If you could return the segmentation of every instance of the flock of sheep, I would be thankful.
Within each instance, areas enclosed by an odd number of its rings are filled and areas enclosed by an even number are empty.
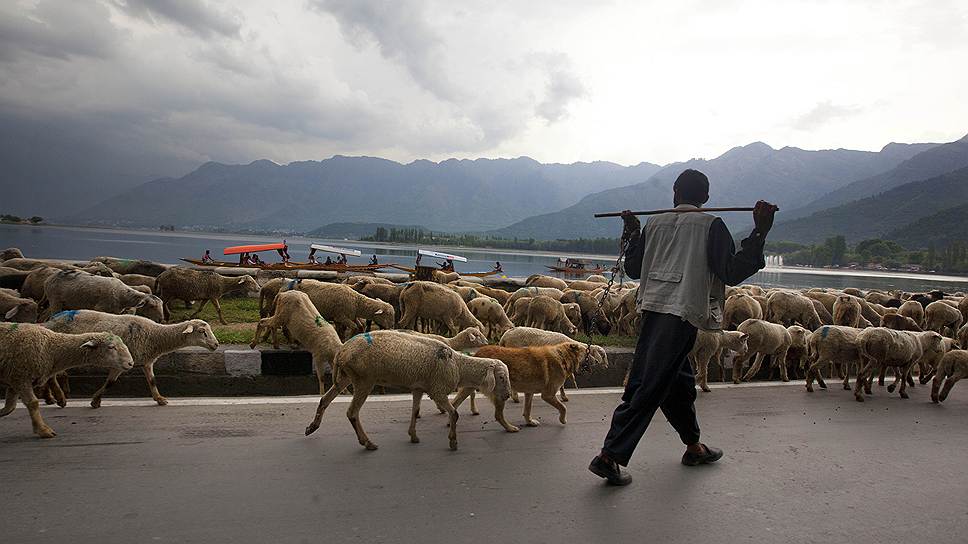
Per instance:
[[[569,282],[540,274],[528,278],[524,287],[511,292],[440,272],[434,281],[413,281],[400,284],[375,276],[353,276],[338,283],[303,279],[272,278],[261,285],[251,276],[229,277],[214,272],[102,257],[81,266],[26,259],[17,249],[0,253],[0,329],[0,385],[6,386],[6,401],[0,416],[11,413],[19,397],[30,411],[34,433],[47,438],[56,434],[41,418],[37,394],[62,406],[67,404],[61,377],[67,369],[80,366],[104,367],[109,375],[90,403],[97,409],[105,392],[125,370],[140,366],[156,403],[167,404],[154,382],[153,364],[161,355],[191,345],[215,350],[219,344],[207,322],[196,319],[170,324],[172,302],[196,303],[194,318],[210,300],[223,324],[220,298],[231,291],[259,292],[260,316],[252,346],[269,339],[278,347],[278,333],[312,354],[322,400],[305,434],[315,432],[328,405],[351,385],[354,396],[346,413],[362,446],[376,449],[360,424],[359,409],[376,385],[405,388],[414,394],[409,435],[417,443],[416,422],[424,393],[449,417],[450,448],[457,449],[457,407],[469,396],[472,413],[478,414],[473,393],[480,391],[495,406],[495,418],[508,433],[519,430],[504,417],[505,402],[524,393],[524,424],[538,425],[531,412],[534,394],[558,410],[560,423],[566,423],[564,382],[578,372],[608,365],[605,349],[572,340],[579,331],[635,335],[641,317],[635,310],[636,283],[615,284],[606,294],[606,278],[599,276]],[[826,388],[821,371],[828,365],[847,382],[848,372],[856,372],[855,397],[863,401],[862,389],[870,392],[873,373],[893,368],[902,398],[916,366],[922,383],[934,376],[932,400],[943,400],[957,380],[968,374],[967,327],[963,327],[968,297],[950,297],[938,292],[919,294],[821,290],[795,291],[744,286],[730,289],[724,312],[725,331],[700,333],[690,357],[696,368],[698,385],[706,392],[708,362],[716,361],[724,378],[730,365],[734,382],[753,377],[767,358],[783,380],[800,370],[810,392],[814,380]],[[332,382],[327,388],[326,367],[331,368]],[[752,360],[744,377],[743,366]]]

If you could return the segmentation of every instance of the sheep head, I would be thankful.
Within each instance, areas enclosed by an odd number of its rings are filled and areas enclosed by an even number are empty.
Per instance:
[[[207,348],[211,351],[215,351],[218,347],[219,343],[208,323],[202,320],[195,319],[184,323],[185,327],[182,332],[185,337],[185,344],[188,345]]]
[[[87,351],[88,356],[95,361],[94,366],[124,371],[133,369],[134,361],[127,347],[118,336],[108,333],[96,333],[93,337],[83,342],[79,347]]]

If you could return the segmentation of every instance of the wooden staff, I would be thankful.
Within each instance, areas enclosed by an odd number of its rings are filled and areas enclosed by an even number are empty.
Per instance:
[[[665,213],[709,212],[736,212],[741,211],[750,212],[755,209],[752,207],[714,207],[712,208],[679,208],[638,211],[630,212],[634,215],[653,215]],[[594,218],[613,217],[620,217],[622,212],[595,213]]]

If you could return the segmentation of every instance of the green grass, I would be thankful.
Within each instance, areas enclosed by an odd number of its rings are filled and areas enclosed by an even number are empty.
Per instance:
[[[258,298],[223,298],[220,302],[224,318],[229,323],[255,323],[259,320]],[[195,309],[185,309],[183,304],[179,300],[171,303],[172,319],[179,320],[188,319]],[[214,325],[218,323],[218,317],[213,304],[207,303],[198,317]]]
[[[225,344],[249,344],[252,340],[255,332],[254,327],[243,329],[234,329],[218,325],[212,325],[213,332],[220,343]]]

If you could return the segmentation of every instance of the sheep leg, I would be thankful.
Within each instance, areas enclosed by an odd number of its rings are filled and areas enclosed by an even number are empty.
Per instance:
[[[45,405],[52,405],[56,403],[56,401],[53,396],[50,384],[50,379],[48,379],[44,384],[35,389],[35,393],[39,398],[43,398]]]
[[[502,425],[506,432],[514,433],[520,431],[519,427],[510,424],[506,419],[504,413],[504,409],[506,404],[506,400],[500,400],[493,397],[491,399],[495,409],[495,420]]]
[[[569,399],[566,393],[564,385],[562,385],[559,389],[558,393],[562,402],[567,402],[570,400]]]
[[[456,432],[459,416],[456,409],[448,400],[446,395],[439,396],[431,396],[431,398],[439,408],[447,412],[449,416],[449,430],[448,434],[449,442],[449,446],[452,451],[458,449],[457,442],[457,432]]]
[[[216,310],[218,317],[220,323],[224,325],[228,324],[224,318],[222,312],[219,300],[220,299],[215,298],[211,299],[211,300]]]
[[[142,368],[144,374],[152,397],[158,405],[163,406],[168,405],[168,400],[160,394],[157,387],[155,377],[153,371],[154,360],[150,362],[145,364]]]
[[[819,373],[815,372],[816,363],[815,363],[808,366],[805,372],[805,383],[806,391],[812,393],[814,392],[813,383],[815,373],[819,378]]]
[[[878,377],[878,385],[880,386],[884,386],[887,368],[885,367],[881,367]],[[893,391],[893,389],[890,390]]]
[[[780,376],[782,382],[788,382],[791,380],[789,379],[786,359],[788,351],[783,351],[785,352],[780,353],[776,361],[777,366],[779,366]]]
[[[525,393],[525,398],[523,415],[527,426],[531,427],[535,427],[539,425],[539,422],[531,418],[531,410],[532,406],[533,394],[531,393]]]
[[[170,321],[171,317],[170,300],[168,299],[164,299],[162,304],[163,308],[163,320],[166,322]]]
[[[696,361],[696,378],[699,385],[702,391],[706,392],[710,392],[707,382],[708,378],[708,367],[709,359],[707,358],[700,362]]]
[[[304,434],[308,435],[313,433],[319,428],[322,416],[329,404],[352,382],[348,375],[338,376],[337,374],[334,384],[320,400],[314,419],[306,429]]]
[[[470,395],[470,407],[472,415],[480,415],[476,405],[476,390],[472,388]]]
[[[423,391],[412,391],[412,408],[410,424],[408,431],[410,437],[411,443],[419,443],[420,441],[416,433],[416,421],[419,415],[421,399],[423,395]]]
[[[322,396],[326,394],[325,381],[325,375],[326,361],[321,358],[314,355],[313,358],[313,362],[319,385],[320,395]],[[335,383],[335,374],[334,376],[334,385]]]
[[[5,403],[2,409],[0,409],[0,417],[4,417],[14,411],[18,397],[16,392],[13,387],[7,387],[6,392]]]
[[[932,382],[931,395],[931,399],[932,403],[938,403],[940,399],[939,398],[939,394],[941,386],[945,376],[943,372],[939,372],[935,374]]]
[[[474,389],[469,387],[465,387],[459,389],[452,403],[455,409],[459,407],[462,402],[469,396],[470,396]]]
[[[33,389],[29,383],[21,387],[19,394],[21,399],[27,408],[29,412],[32,424],[33,432],[42,438],[53,438],[56,434],[53,429],[46,424],[41,415],[39,407],[39,401],[34,394]]]
[[[848,363],[841,363],[839,366],[840,376],[843,381],[843,389],[848,391],[850,390],[849,381]],[[858,367],[859,370],[859,364]]]
[[[741,381],[741,372],[743,363],[748,360],[751,354],[746,355],[748,356],[734,358],[732,366],[732,380],[734,384],[739,384]]]
[[[553,391],[546,391],[541,394],[542,401],[543,400],[557,409],[559,413],[559,420],[561,424],[566,424],[566,407],[558,400]]]
[[[110,387],[114,385],[117,379],[121,374],[122,370],[111,370],[105,382],[100,389],[96,391],[92,397],[91,404],[91,408],[99,408],[101,404],[103,395]]]
[[[48,381],[48,386],[51,393],[52,393],[57,405],[62,408],[67,406],[66,396],[64,391],[58,381],[58,375],[53,375]]]
[[[520,397],[519,393],[515,390],[512,388],[510,391],[510,397],[513,403],[520,403]]]
[[[376,450],[378,446],[370,441],[363,428],[359,417],[359,413],[362,406],[368,396],[376,385],[372,383],[366,383],[364,384],[354,384],[354,391],[352,400],[347,410],[347,417],[356,432],[359,443],[364,446],[366,450]]]
[[[754,362],[750,369],[748,369],[747,373],[742,377],[742,381],[749,381],[757,374],[761,367],[766,354],[761,353],[757,353],[755,357]]]
[[[855,379],[855,384],[854,393],[855,399],[859,402],[864,402],[864,398],[862,394],[862,390],[866,381],[864,377],[866,373],[872,366],[872,361],[865,361],[863,365],[859,368],[857,376]]]
[[[945,381],[943,386],[940,392],[939,401],[943,402],[946,399],[952,388],[961,378],[957,376],[949,376]]]
[[[199,306],[189,317],[189,319],[193,319],[198,316],[207,303],[208,303],[209,299],[203,299],[199,305]],[[224,320],[222,323],[225,324]]]
[[[910,373],[910,368],[906,369],[897,369],[898,377],[894,384],[900,382],[899,396],[904,399],[910,398],[906,391],[907,385],[907,379]]]
[[[818,384],[822,389],[827,389],[827,386],[823,378],[820,366],[814,366],[813,371],[815,376]]]

